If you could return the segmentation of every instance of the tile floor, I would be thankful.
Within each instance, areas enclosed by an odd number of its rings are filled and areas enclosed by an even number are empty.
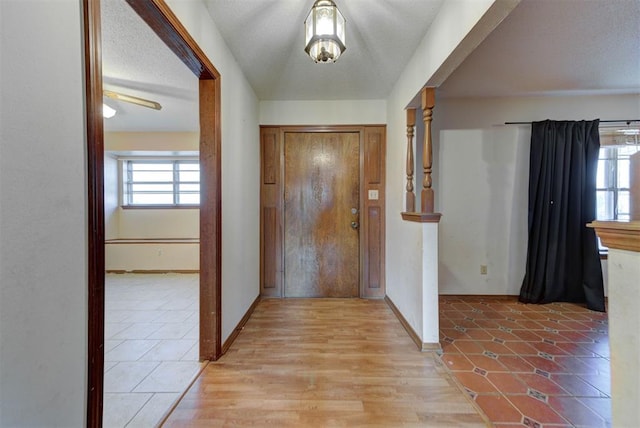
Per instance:
[[[611,427],[610,370],[607,314],[587,310],[579,304],[557,303],[543,305],[520,304],[516,298],[498,298],[467,296],[440,296],[440,338],[443,351],[441,359],[496,427]]]
[[[105,428],[138,427],[153,427],[158,423],[200,370],[202,365],[198,361],[198,341],[199,337],[198,304],[199,274],[108,274],[105,281],[105,366],[103,423]]]

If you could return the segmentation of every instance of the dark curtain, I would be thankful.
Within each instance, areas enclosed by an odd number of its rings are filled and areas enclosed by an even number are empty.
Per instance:
[[[600,146],[598,126],[600,121],[546,121],[532,123],[530,163],[528,223],[528,246],[526,272],[520,292],[520,301],[526,303],[548,303],[557,301],[583,303],[591,310],[605,311],[602,273],[595,231],[585,225],[595,219],[596,209],[596,175],[598,155]]]

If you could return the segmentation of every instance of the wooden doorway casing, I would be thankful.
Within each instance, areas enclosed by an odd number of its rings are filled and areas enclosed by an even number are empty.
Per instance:
[[[201,192],[200,217],[200,360],[217,360],[221,355],[221,171],[221,85],[219,73],[163,0],[125,0],[160,38],[187,66],[199,80]],[[87,427],[102,427],[103,399],[104,343],[104,283],[105,279],[104,222],[104,130],[102,112],[102,77],[100,0],[83,0],[83,28],[84,32],[88,197],[88,334]]]
[[[286,133],[358,133],[360,148],[359,165],[360,187],[360,231],[359,296],[365,298],[381,298],[385,297],[384,271],[385,249],[385,175],[386,131],[385,125],[337,126],[261,126],[261,244],[260,258],[261,297],[284,297],[284,274],[285,270],[284,237],[284,142]]]

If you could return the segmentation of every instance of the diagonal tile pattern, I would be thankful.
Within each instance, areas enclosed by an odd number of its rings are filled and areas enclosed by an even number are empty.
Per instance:
[[[442,348],[441,359],[496,427],[503,428],[516,426],[533,427],[611,427],[610,362],[607,315],[589,310],[580,305],[568,303],[555,303],[544,305],[521,304],[516,297],[444,296],[440,297],[440,337]]]

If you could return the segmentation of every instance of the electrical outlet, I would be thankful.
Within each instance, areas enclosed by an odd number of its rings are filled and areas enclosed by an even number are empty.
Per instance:
[[[487,273],[487,265],[480,265],[480,274],[482,275],[486,275]]]

